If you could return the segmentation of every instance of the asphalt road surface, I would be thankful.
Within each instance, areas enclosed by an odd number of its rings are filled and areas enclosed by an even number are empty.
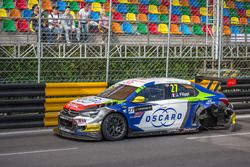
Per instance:
[[[44,128],[11,130],[0,130],[0,167],[86,167],[90,167],[94,166],[103,167],[118,167],[122,166],[137,167],[165,167],[169,166],[173,167],[177,166],[183,167],[250,167],[250,118],[243,118],[238,121],[238,128],[236,132],[231,132],[227,130],[214,130],[204,131],[195,134],[177,135],[169,135],[149,137],[131,138],[120,141],[112,142],[107,141],[97,142],[93,142],[79,141],[57,137],[52,132],[51,128]]]

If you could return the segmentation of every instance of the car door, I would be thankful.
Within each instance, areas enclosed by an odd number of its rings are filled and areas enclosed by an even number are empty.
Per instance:
[[[148,105],[152,106],[151,110],[145,111],[140,121],[136,126],[141,129],[145,131],[153,131],[168,130],[172,129],[173,130],[183,128],[188,117],[189,109],[188,100],[184,98],[189,95],[183,87],[182,85],[173,83],[174,84],[164,84],[156,85],[149,87],[145,88],[143,91],[138,94],[138,96],[145,96],[145,104],[143,105]]]

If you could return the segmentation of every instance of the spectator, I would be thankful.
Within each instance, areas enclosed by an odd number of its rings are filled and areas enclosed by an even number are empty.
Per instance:
[[[99,23],[99,28],[102,33],[103,33],[102,37],[103,41],[105,41],[106,33],[108,32],[109,26],[108,17],[106,15],[105,10],[102,9],[100,12]]]
[[[82,33],[85,41],[86,41],[88,37],[87,38],[87,34],[89,31],[89,25],[90,9],[89,4],[86,3],[84,6],[84,8],[82,8],[79,12],[79,16],[78,25],[81,30]]]
[[[66,42],[69,43],[70,43],[69,38],[69,31],[74,32],[76,32],[76,36],[78,43],[80,40],[80,29],[76,28],[75,25],[73,16],[70,13],[70,7],[66,7],[65,13],[62,16],[62,26],[66,33],[65,35],[66,37]]]
[[[39,19],[38,21],[39,17],[39,8],[37,4],[35,4],[34,6],[33,4],[32,11],[33,9],[32,20],[32,27],[35,32],[38,32],[39,28]]]
[[[51,43],[53,40],[53,35],[56,34],[57,34],[57,39],[56,39],[57,41],[61,39],[62,35],[62,27],[60,23],[61,23],[59,19],[59,15],[58,8],[55,6],[54,5],[52,12],[48,17],[48,19],[49,27],[48,25],[49,31],[49,42]]]
[[[45,41],[47,36],[48,29],[47,16],[46,11],[41,10],[41,37],[42,41]],[[32,8],[33,12],[32,17],[32,22],[31,26],[32,24],[31,30],[37,32],[39,31],[39,7],[36,3]]]

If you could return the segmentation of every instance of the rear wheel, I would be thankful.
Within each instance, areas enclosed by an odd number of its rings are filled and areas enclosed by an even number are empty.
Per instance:
[[[103,137],[107,140],[120,140],[124,138],[127,132],[127,124],[125,119],[121,114],[117,113],[112,113],[110,114],[104,118],[102,125],[102,129]]]

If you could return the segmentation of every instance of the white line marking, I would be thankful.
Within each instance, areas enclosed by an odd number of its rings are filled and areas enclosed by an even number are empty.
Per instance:
[[[215,138],[223,137],[232,136],[237,136],[250,135],[250,132],[245,132],[247,133],[236,133],[221,135],[216,135],[206,136],[192,137],[187,137],[186,139],[190,140],[199,139]]]
[[[19,155],[29,154],[40,153],[53,152],[64,151],[75,150],[79,149],[76,147],[72,147],[74,148],[70,148],[56,149],[42,150],[33,151],[23,152],[8,153],[4,153],[0,154],[0,157],[3,156]]]
[[[246,115],[236,115],[236,120],[239,119],[250,118],[250,115],[248,114]]]
[[[4,132],[0,133],[0,136],[10,135],[21,134],[28,134],[37,133],[52,132],[53,129],[51,127],[50,129],[36,130],[21,131],[6,132]]]

